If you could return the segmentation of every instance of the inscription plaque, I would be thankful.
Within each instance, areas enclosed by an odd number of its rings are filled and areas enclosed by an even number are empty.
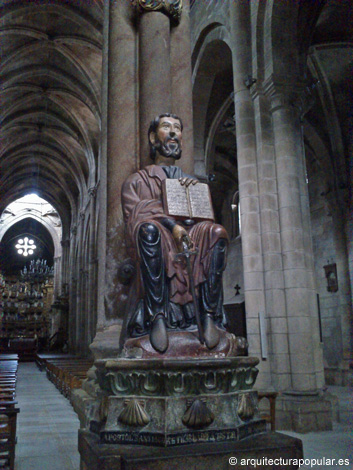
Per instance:
[[[245,424],[237,428],[218,430],[191,431],[166,434],[158,433],[153,433],[130,431],[104,431],[100,433],[100,438],[102,443],[113,444],[132,444],[156,446],[162,446],[166,447],[200,443],[223,442],[238,441],[252,435],[262,433],[266,431],[266,420],[259,420],[248,424]]]
[[[186,187],[185,185],[181,185],[177,179],[167,179],[163,181],[163,200],[164,208],[167,214],[168,215],[177,217],[206,220],[214,220],[214,216],[209,188],[207,184],[203,183],[199,183]]]

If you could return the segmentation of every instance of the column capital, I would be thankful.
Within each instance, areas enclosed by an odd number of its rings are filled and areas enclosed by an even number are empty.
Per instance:
[[[167,14],[173,21],[179,22],[181,17],[183,6],[183,0],[131,0],[133,4],[138,7],[142,11],[160,11]]]
[[[271,113],[281,108],[290,108],[298,117],[302,118],[309,110],[313,104],[314,100],[312,95],[312,91],[316,84],[307,80],[294,79],[283,77],[275,77],[272,75],[260,84],[256,84],[251,91],[253,98],[261,92],[269,98],[271,104],[270,109]]]

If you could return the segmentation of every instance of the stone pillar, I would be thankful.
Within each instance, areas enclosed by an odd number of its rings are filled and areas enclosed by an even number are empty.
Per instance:
[[[280,428],[306,431],[331,428],[331,404],[322,394],[323,380],[323,368],[322,353],[319,337],[317,306],[313,272],[313,259],[311,247],[308,192],[306,187],[304,154],[299,113],[291,105],[293,99],[298,99],[298,95],[290,93],[289,87],[281,90],[270,82],[263,84],[263,74],[257,63],[252,64],[249,2],[241,0],[230,4],[237,145],[244,273],[245,300],[250,351],[252,355],[261,356],[258,312],[263,310],[266,321],[269,358],[261,363],[258,388],[274,388],[281,393],[277,399],[277,424]],[[252,81],[252,73],[257,80]]]
[[[349,358],[351,363],[353,352],[353,166],[351,163],[348,176],[348,184],[347,207],[345,215],[345,233],[346,237],[347,269],[345,273],[348,283],[347,290],[350,295],[350,299],[347,298],[347,303],[349,306],[349,310],[347,316],[349,320],[349,326],[347,329],[346,334],[344,359]],[[348,149],[350,156],[351,162],[353,158],[353,136],[351,132]],[[351,368],[348,372],[346,383],[353,387],[353,372]],[[345,328],[347,324],[347,321],[345,321]]]
[[[185,0],[170,6],[166,3],[159,1],[155,2],[149,7],[140,1],[139,18],[139,84],[140,112],[139,116],[140,126],[140,166],[143,167],[151,163],[149,156],[149,148],[147,134],[150,121],[156,116],[165,112],[179,115],[183,121],[184,126],[183,135],[183,155],[179,165],[188,173],[193,173],[192,102],[190,25],[189,14],[189,0]]]
[[[259,202],[258,176],[256,146],[256,135],[253,103],[249,91],[244,83],[251,70],[251,51],[249,43],[250,32],[249,3],[242,1],[230,3],[230,10],[232,41],[233,74],[234,84],[234,97],[236,124],[237,152],[238,165],[242,247],[244,274],[244,288],[247,328],[250,354],[261,358],[261,346],[259,320],[259,312],[266,312],[263,259],[262,254],[261,225]],[[260,371],[258,382],[258,389],[271,389],[271,375],[270,364],[268,360],[264,360],[259,363]]]
[[[194,174],[194,161],[193,150],[194,146],[193,139],[193,121],[192,98],[192,72],[191,55],[190,32],[190,0],[183,0],[183,8],[179,24],[171,26],[170,45],[171,77],[171,111],[182,118],[184,127],[183,132],[183,150],[180,165],[185,173]]]
[[[272,328],[279,328],[285,341],[281,346],[285,354],[288,354],[289,363],[284,363],[286,377],[289,364],[289,382],[282,383],[282,393],[277,401],[277,417],[279,429],[292,429],[299,432],[306,432],[318,430],[328,430],[332,428],[331,404],[326,398],[323,392],[324,383],[322,349],[319,336],[317,298],[313,270],[313,257],[310,232],[309,201],[306,180],[303,139],[300,122],[302,93],[301,85],[291,87],[278,85],[271,78],[262,86],[269,101],[273,132],[278,201],[278,238],[280,243],[282,264],[283,269],[273,281],[275,288],[284,289],[284,302],[277,305],[282,320],[272,324]],[[273,348],[274,357],[280,358],[281,348],[276,344]]]
[[[102,94],[102,141],[99,165],[99,184],[97,196],[98,214],[98,232],[97,236],[98,258],[97,333],[91,348],[96,356],[111,355],[111,347],[117,346],[124,310],[123,305],[124,291],[117,278],[118,266],[126,256],[124,244],[124,230],[121,206],[121,187],[124,180],[138,168],[137,88],[137,47],[134,9],[130,1],[106,1],[104,7]]]
[[[70,241],[71,240],[68,239],[61,241],[62,249],[62,253],[61,274],[61,282],[62,284],[61,293],[66,296],[68,292],[69,274],[70,251]]]
[[[75,224],[71,229],[70,238],[70,255],[69,274],[68,278],[70,287],[69,294],[69,317],[68,321],[69,329],[68,333],[69,337],[69,346],[70,352],[76,352],[76,311],[77,299],[76,295],[77,287],[77,279],[75,269],[75,251],[76,247],[77,227]]]
[[[141,167],[147,166],[145,165],[152,163],[149,158],[149,149],[147,135],[149,124],[154,117],[164,112],[172,112],[171,105],[171,87],[170,40],[170,19],[163,13],[158,11],[146,12],[142,11],[139,17],[139,69],[140,73],[139,78],[140,115],[140,145]]]
[[[75,269],[77,274],[76,306],[76,352],[80,354],[85,354],[85,340],[86,322],[85,301],[86,291],[85,287],[86,275],[84,263],[84,235],[85,213],[81,211],[80,216],[78,240],[78,251]]]
[[[96,203],[97,187],[89,188],[90,204],[90,229],[89,250],[88,283],[88,300],[87,313],[88,317],[87,322],[87,336],[86,340],[87,344],[91,344],[95,333],[97,317],[96,294],[96,269],[97,265],[96,254]]]
[[[62,263],[63,257],[62,256],[54,258],[54,285],[53,302],[61,293],[61,283],[60,283],[62,276]]]
[[[302,209],[303,198],[306,198],[305,205],[309,207],[307,192],[303,192],[302,186],[305,179],[302,139],[298,110],[292,104],[295,97],[289,89],[282,90],[272,82],[266,88],[271,101],[278,189],[279,226],[282,245],[282,257],[288,328],[288,335],[291,372],[291,380],[290,389],[297,391],[313,391],[323,387],[322,364],[321,360],[321,370],[318,370],[319,364],[317,351],[320,351],[317,303],[313,272],[312,273],[313,258],[311,243],[307,243],[305,223],[306,219]]]

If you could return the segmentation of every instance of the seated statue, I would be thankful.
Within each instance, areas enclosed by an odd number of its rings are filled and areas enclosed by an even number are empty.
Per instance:
[[[184,173],[175,163],[182,156],[182,135],[183,125],[180,118],[172,114],[162,114],[151,122],[148,133],[150,148],[150,156],[154,163],[131,175],[124,183],[122,189],[122,202],[124,219],[126,226],[128,252],[136,263],[137,271],[132,295],[133,301],[129,309],[130,316],[127,322],[127,333],[130,338],[148,335],[153,349],[163,354],[168,348],[168,330],[194,330],[198,324],[199,338],[210,350],[219,343],[219,334],[226,324],[223,307],[222,275],[226,265],[228,238],[225,228],[209,220],[196,221],[191,218],[181,221],[165,213],[162,197],[162,181],[169,178],[178,180],[181,186],[198,185],[198,180]],[[189,258],[189,265],[180,261],[179,253],[192,253]]]

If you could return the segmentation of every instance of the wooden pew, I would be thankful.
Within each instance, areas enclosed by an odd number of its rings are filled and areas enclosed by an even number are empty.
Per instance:
[[[263,418],[270,424],[271,431],[275,431],[275,423],[276,419],[275,415],[276,409],[276,404],[275,402],[278,395],[278,392],[268,391],[258,391],[258,398],[260,402],[263,398],[266,398],[269,402],[269,413],[267,413],[261,416]]]
[[[17,416],[19,409],[15,406],[18,402],[14,401],[4,401],[0,400],[0,456],[1,468],[12,470],[15,468],[15,452],[16,438]]]
[[[61,357],[57,359],[46,359],[45,364],[48,378],[52,381],[61,393],[71,401],[71,391],[75,388],[80,388],[83,380],[87,377],[87,371],[93,366],[93,361],[89,359],[75,358],[68,358],[70,357],[63,358]]]
[[[51,360],[60,359],[74,359],[77,357],[76,356],[68,354],[62,353],[37,353],[35,356],[35,361],[38,367],[41,371],[45,369],[46,367],[46,362]]]
[[[17,416],[20,410],[16,406],[17,402],[14,400],[16,392],[17,373],[18,365],[18,356],[15,354],[0,354],[0,469],[14,470],[15,466],[15,452],[16,438]]]

